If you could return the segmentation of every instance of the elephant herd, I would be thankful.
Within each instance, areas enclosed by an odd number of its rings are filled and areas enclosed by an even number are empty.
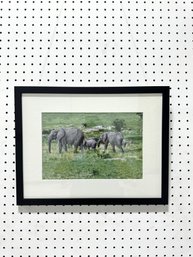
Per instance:
[[[80,129],[76,128],[62,128],[58,130],[54,129],[53,129],[48,136],[48,145],[49,153],[51,153],[51,144],[52,140],[56,140],[58,141],[59,153],[61,153],[63,148],[66,152],[67,150],[67,146],[74,146],[74,152],[77,152],[78,148],[82,149],[80,150],[87,149],[96,149],[96,147],[100,147],[101,144],[104,144],[104,149],[106,150],[109,144],[111,145],[114,152],[115,152],[115,147],[119,148],[123,154],[124,152],[123,147],[125,143],[125,142],[121,133],[122,132],[106,132],[102,134],[99,138],[92,138],[86,139],[83,132]]]

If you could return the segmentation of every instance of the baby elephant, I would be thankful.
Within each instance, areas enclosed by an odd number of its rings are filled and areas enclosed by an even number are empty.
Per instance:
[[[86,141],[85,139],[83,145],[85,149],[90,149],[88,150],[92,149],[96,149],[97,141],[96,143],[95,139],[87,139]]]

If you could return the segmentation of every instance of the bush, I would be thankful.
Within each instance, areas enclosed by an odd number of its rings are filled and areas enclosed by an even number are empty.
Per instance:
[[[113,121],[113,126],[114,126],[116,131],[120,132],[122,129],[126,128],[126,124],[125,120],[121,119],[117,119]]]

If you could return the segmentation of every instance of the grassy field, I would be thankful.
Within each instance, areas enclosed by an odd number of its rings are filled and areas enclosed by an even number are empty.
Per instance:
[[[131,178],[138,179],[142,178],[142,124],[143,120],[141,114],[133,113],[62,113],[42,113],[42,141],[43,179],[133,179]],[[107,151],[104,151],[104,144],[95,150],[91,149],[92,150],[85,149],[76,153],[73,152],[73,147],[69,147],[67,152],[58,153],[58,147],[57,142],[53,139],[52,146],[52,152],[48,153],[48,145],[47,138],[51,129],[58,129],[62,127],[74,127],[79,128],[84,132],[85,138],[98,137],[105,131],[114,131],[121,128],[121,132],[127,142],[126,146],[123,154],[117,147],[115,154],[112,150],[111,144],[109,145]],[[101,129],[95,129],[96,127]]]

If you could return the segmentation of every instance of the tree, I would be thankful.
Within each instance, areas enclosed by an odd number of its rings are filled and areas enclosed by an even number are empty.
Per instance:
[[[126,127],[126,123],[125,120],[121,119],[117,119],[113,121],[113,126],[114,126],[116,131],[120,132],[122,129]]]

